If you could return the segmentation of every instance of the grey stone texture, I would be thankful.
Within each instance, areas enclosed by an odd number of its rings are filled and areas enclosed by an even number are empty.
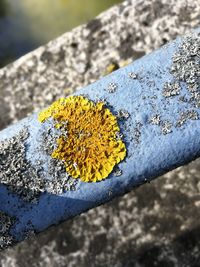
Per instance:
[[[72,220],[65,222],[23,242],[14,247],[0,253],[0,262],[2,267],[57,266],[127,267],[180,266],[196,267],[200,266],[200,176],[200,159],[190,164],[177,169],[161,177],[149,184],[143,185],[130,193],[103,206],[94,209]],[[32,52],[13,63],[0,70],[0,125],[1,129],[35,111],[39,110],[61,96],[66,96],[85,85],[95,81],[110,71],[129,63],[159,47],[177,36],[181,35],[198,26],[200,22],[200,0],[131,0],[114,7],[99,16],[87,24],[81,26]]]

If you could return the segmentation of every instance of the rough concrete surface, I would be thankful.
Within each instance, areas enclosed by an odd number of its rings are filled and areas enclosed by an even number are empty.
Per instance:
[[[200,266],[200,227],[199,223],[200,213],[200,181],[199,177],[200,161],[198,160],[186,166],[182,167],[161,177],[150,184],[146,184],[123,197],[88,212],[72,220],[55,227],[0,254],[0,261],[2,266],[113,266],[119,267],[140,266],[190,266],[195,267]],[[120,5],[109,10],[87,24],[79,27],[20,59],[14,63],[0,70],[0,129],[34,111],[38,110],[52,102],[56,98],[67,95],[79,88],[103,76],[114,66],[114,69],[136,59],[193,28],[198,27],[200,20],[200,0],[173,0],[169,1],[165,0],[139,1],[125,1]]]

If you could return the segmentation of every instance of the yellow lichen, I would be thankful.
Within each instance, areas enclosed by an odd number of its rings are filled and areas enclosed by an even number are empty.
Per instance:
[[[105,75],[107,75],[118,69],[119,69],[119,67],[117,63],[110,63],[107,67],[105,73]]]
[[[117,140],[116,136],[120,130],[116,118],[109,109],[104,107],[104,103],[101,102],[95,103],[82,96],[71,96],[67,98],[62,98],[55,102],[48,108],[40,113],[38,118],[41,123],[51,117],[55,120],[55,127],[64,129],[66,131],[67,137],[61,134],[57,141],[57,147],[51,156],[57,159],[65,161],[66,171],[74,178],[79,178],[85,182],[95,182],[106,178],[111,172],[116,164],[117,164],[125,158],[126,154],[126,149],[125,145],[121,139]]]

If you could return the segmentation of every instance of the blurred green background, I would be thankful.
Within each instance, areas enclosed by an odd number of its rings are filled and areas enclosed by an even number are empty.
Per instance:
[[[67,31],[68,31],[77,26],[88,21],[111,6],[122,1],[120,0],[82,0],[77,1],[73,0],[0,0],[0,68],[13,61],[24,54],[53,39]]]

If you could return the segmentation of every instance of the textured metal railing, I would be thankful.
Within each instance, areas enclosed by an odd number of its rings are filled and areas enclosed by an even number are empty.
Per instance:
[[[53,116],[58,110],[53,106],[55,113],[50,114],[52,118],[42,123],[38,119],[37,113],[4,130],[0,134],[0,180],[1,184],[0,191],[0,231],[1,235],[0,246],[4,248],[11,244],[22,240],[34,232],[42,231],[51,225],[56,224],[112,199],[129,191],[134,187],[147,182],[170,170],[193,160],[200,156],[199,89],[199,79],[200,37],[197,31],[182,39],[180,38],[132,64],[118,70],[81,90],[74,95],[81,95],[96,105],[100,102],[104,104],[103,110],[108,109],[119,124],[120,131],[114,132],[114,141],[125,143],[126,151],[125,158],[115,162],[114,169],[100,182],[84,182],[79,179],[75,179],[65,172],[65,162],[51,156],[58,145],[58,140],[63,133],[63,127],[55,127],[60,121]],[[103,148],[105,137],[101,134],[98,139]],[[96,156],[90,156],[93,163],[100,159]],[[86,117],[86,121],[91,124],[92,116]],[[75,170],[82,167],[72,162]],[[74,121],[74,125],[81,121],[79,116]],[[109,152],[111,156],[115,146],[114,145]],[[81,108],[81,103],[78,104],[77,109]],[[117,158],[119,150],[113,157]],[[98,133],[98,129],[93,129]],[[84,145],[80,141],[80,146]]]

